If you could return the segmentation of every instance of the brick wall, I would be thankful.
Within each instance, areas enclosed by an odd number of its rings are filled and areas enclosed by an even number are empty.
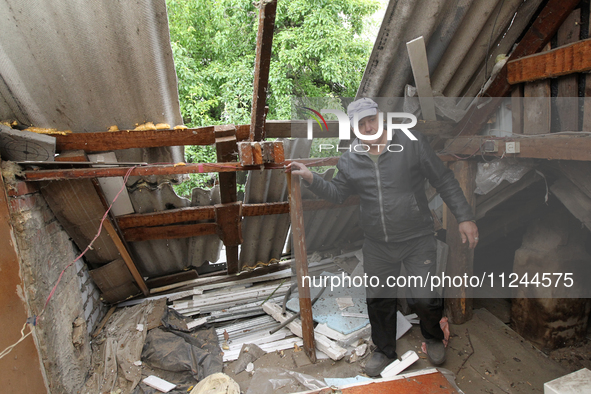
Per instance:
[[[9,201],[11,216],[21,267],[21,274],[25,288],[23,290],[31,315],[41,315],[35,331],[50,387],[52,393],[72,393],[77,391],[85,381],[90,365],[91,352],[89,335],[105,313],[105,307],[100,300],[98,290],[90,278],[86,264],[80,260],[66,269],[58,286],[45,311],[41,314],[48,295],[57,281],[60,274],[80,253],[51,211],[40,193],[33,188],[20,186],[15,192],[10,193]]]

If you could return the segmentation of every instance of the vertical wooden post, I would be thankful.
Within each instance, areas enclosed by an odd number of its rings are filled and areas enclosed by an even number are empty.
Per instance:
[[[216,141],[216,145],[217,161],[221,163],[228,162],[233,162],[237,161],[237,153],[236,130],[235,126],[216,126],[214,130]],[[219,172],[220,195],[222,204],[230,204],[237,202],[236,176],[236,172]],[[229,274],[234,274],[238,272],[240,268],[239,266],[238,245],[235,244],[231,245],[225,245],[226,251],[227,270]]]
[[[558,88],[556,105],[558,118],[560,123],[560,131],[579,131],[579,105],[578,92],[579,74],[572,74],[558,77],[557,82]],[[558,30],[557,35],[557,47],[565,45],[579,41],[580,35],[581,10],[576,8],[567,18]]]
[[[468,243],[462,243],[462,241],[457,221],[447,206],[445,208],[446,228],[447,230],[446,241],[449,247],[449,254],[446,275],[452,276],[464,276],[464,274],[471,276],[473,272],[473,260],[474,254],[473,250],[469,248]],[[445,289],[446,299],[445,310],[450,322],[454,324],[463,324],[472,318],[472,294],[471,289],[463,286],[458,288],[454,287]],[[475,185],[476,163],[468,160],[453,162],[450,166],[466,197],[473,210],[475,207],[475,200],[474,193]]]
[[[254,86],[250,130],[250,141],[260,141],[264,139],[264,127],[266,112],[265,108],[270,66],[271,52],[277,5],[277,0],[272,0],[268,2],[261,2],[261,6],[259,10],[259,21],[257,37],[254,77]]]
[[[304,283],[303,277],[308,275],[308,268],[305,235],[304,219],[300,185],[300,177],[296,175],[287,174],[288,187],[291,192],[289,198],[291,223],[293,240],[292,245],[294,252],[299,297],[300,313],[302,324],[302,334],[304,346],[304,350],[312,363],[316,363],[316,357],[314,339],[314,333],[309,283]]]

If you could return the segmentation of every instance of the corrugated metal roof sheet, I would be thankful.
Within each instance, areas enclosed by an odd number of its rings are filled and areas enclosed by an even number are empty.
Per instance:
[[[215,262],[218,260],[222,243],[218,235],[208,235],[187,238],[141,241],[128,243],[135,261],[142,275],[152,277],[177,272],[191,266],[199,267],[207,261]],[[130,199],[137,213],[146,213],[193,206],[206,206],[220,203],[220,194],[217,186],[208,191],[197,188],[193,189],[191,200],[176,195],[170,183],[163,183],[155,187],[145,185],[129,190]]]

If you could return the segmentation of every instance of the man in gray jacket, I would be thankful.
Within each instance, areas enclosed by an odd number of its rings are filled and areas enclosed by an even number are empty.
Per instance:
[[[312,173],[301,163],[294,162],[285,169],[302,177],[312,192],[324,199],[339,204],[343,202],[351,195],[357,194],[360,198],[360,221],[365,237],[363,252],[365,275],[379,278],[379,285],[366,288],[368,313],[372,330],[372,341],[378,347],[366,364],[365,371],[369,376],[377,376],[390,363],[397,358],[396,341],[397,289],[386,282],[388,277],[399,277],[402,262],[409,276],[420,276],[424,279],[436,272],[436,240],[434,236],[433,221],[424,189],[425,178],[437,190],[456,218],[463,242],[474,248],[478,241],[478,230],[474,221],[474,215],[452,171],[448,169],[436,155],[423,135],[411,130],[417,140],[411,140],[408,135],[397,130],[389,142],[385,130],[379,135],[378,105],[371,99],[364,98],[349,104],[348,115],[352,126],[357,114],[359,131],[365,138],[354,140],[349,151],[342,154],[337,165],[337,175],[329,182]],[[425,338],[428,358],[434,365],[441,365],[445,360],[444,334],[440,326],[443,310],[443,302],[436,292],[428,286],[407,287],[407,302],[419,316],[421,332]]]

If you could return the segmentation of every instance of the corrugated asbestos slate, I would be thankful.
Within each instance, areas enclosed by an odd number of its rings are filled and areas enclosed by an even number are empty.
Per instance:
[[[403,97],[405,85],[414,83],[406,46],[407,42],[420,36],[424,36],[433,90],[449,97],[475,97],[489,77],[497,55],[508,53],[540,5],[542,0],[391,0],[388,6],[356,97]],[[393,108],[380,108],[384,111],[400,110],[393,106],[398,102],[392,101]],[[462,105],[464,106],[472,100],[467,100]]]

